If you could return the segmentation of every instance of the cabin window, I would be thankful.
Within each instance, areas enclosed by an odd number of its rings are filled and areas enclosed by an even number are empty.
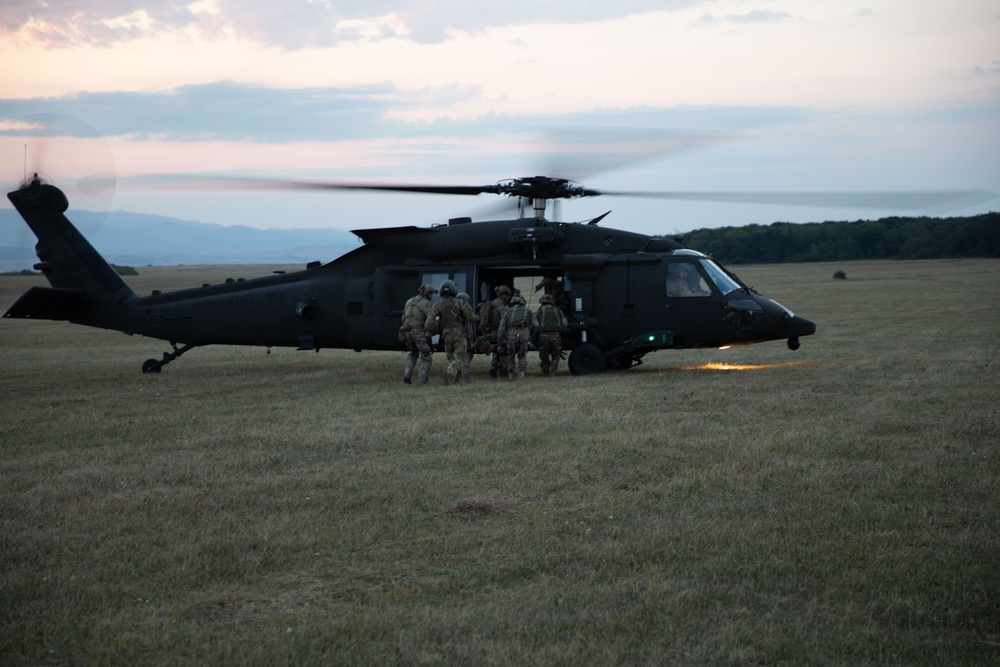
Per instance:
[[[415,272],[386,272],[386,296],[385,311],[390,314],[401,313],[406,300],[414,296],[421,285],[420,276]]]
[[[669,263],[667,269],[667,281],[666,288],[668,297],[702,297],[710,295],[710,289],[694,263],[685,261]]]
[[[455,283],[457,288],[457,292],[468,292],[467,283],[467,274],[463,271],[451,273],[423,273],[421,284],[432,284],[434,288],[439,290],[442,282],[449,279]],[[436,301],[440,296],[438,292],[432,296],[432,301]]]

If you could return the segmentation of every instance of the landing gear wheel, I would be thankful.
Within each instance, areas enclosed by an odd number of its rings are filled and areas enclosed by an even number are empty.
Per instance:
[[[173,350],[172,352],[164,352],[162,360],[148,359],[142,364],[142,373],[159,373],[164,366],[196,346],[195,344],[189,344],[182,347],[178,348],[176,343],[171,343]]]
[[[588,343],[583,343],[574,348],[569,355],[568,364],[570,372],[574,375],[584,375],[601,373],[605,371],[607,364],[606,356],[602,350],[595,345]]]

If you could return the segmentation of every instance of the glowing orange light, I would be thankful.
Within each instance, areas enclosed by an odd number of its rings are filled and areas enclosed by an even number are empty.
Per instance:
[[[744,364],[713,362],[709,362],[699,365],[681,366],[680,370],[696,371],[700,370],[721,371],[747,371],[762,370],[782,368],[789,368],[810,367],[820,365],[815,363],[799,362],[769,363],[771,364]]]

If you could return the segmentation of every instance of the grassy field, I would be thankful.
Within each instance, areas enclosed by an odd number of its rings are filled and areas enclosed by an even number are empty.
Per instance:
[[[431,386],[402,384],[403,354],[212,348],[195,349],[157,375],[140,374],[141,362],[168,349],[158,341],[53,322],[2,320],[0,455],[0,663],[7,665],[403,664],[548,665],[649,664],[1000,665],[1000,388],[1000,260],[968,260],[733,267],[746,281],[819,325],[794,353],[781,342],[722,351],[662,351],[628,373],[540,378],[533,354],[526,382],[492,381],[480,356],[469,387],[442,386],[443,356],[436,356]],[[128,281],[141,293],[254,274],[225,268],[154,269]],[[39,278],[1,277],[0,306],[6,307]]]

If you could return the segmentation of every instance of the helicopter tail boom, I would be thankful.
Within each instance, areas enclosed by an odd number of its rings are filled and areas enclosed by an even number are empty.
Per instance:
[[[4,317],[64,320],[105,328],[121,328],[110,323],[121,319],[110,316],[112,310],[117,310],[121,303],[137,296],[126,283],[64,215],[69,203],[63,192],[55,187],[41,182],[36,176],[28,181],[18,190],[6,195],[37,237],[36,253],[40,261],[33,267],[45,274],[51,288],[35,287],[27,292],[5,313]]]

